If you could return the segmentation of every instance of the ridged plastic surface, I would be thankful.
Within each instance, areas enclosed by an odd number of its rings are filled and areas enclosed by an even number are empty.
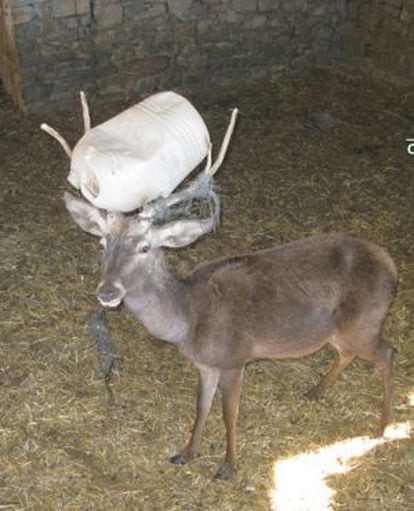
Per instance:
[[[169,195],[207,155],[210,139],[206,125],[197,111],[187,99],[173,92],[162,92],[153,95],[105,122],[87,131],[74,148],[71,161],[71,168],[68,179],[73,186],[81,190],[82,194],[97,207],[111,211],[124,212],[133,211],[146,203],[159,197]]]

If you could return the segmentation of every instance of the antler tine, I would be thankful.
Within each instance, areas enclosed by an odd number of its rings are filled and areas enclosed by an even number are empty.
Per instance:
[[[46,123],[42,123],[40,128],[58,141],[70,159],[72,155],[72,151],[69,145],[65,139],[61,134]],[[82,107],[83,120],[84,124],[84,128],[85,132],[91,129],[91,121],[90,116],[89,109],[86,96],[84,91],[80,91],[80,96]]]
[[[87,101],[86,95],[84,91],[80,91],[80,97],[82,106],[82,110],[84,126],[84,131],[86,132],[90,130],[91,126],[91,120],[90,116],[89,107]]]
[[[72,155],[72,151],[70,147],[62,135],[61,135],[54,129],[45,123],[42,123],[40,127],[40,128],[58,141],[65,151],[70,159]]]
[[[238,113],[238,109],[234,108],[232,112],[229,124],[226,132],[217,158],[214,163],[208,171],[207,173],[211,176],[215,174],[221,165],[223,161],[227,151],[234,129]]]
[[[212,144],[210,141],[208,149],[206,165],[203,172],[207,174],[209,174],[212,164]]]

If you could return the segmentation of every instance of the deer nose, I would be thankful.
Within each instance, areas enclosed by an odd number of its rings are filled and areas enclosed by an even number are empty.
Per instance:
[[[114,307],[118,306],[121,302],[125,293],[122,287],[111,283],[101,282],[97,289],[97,297],[99,301],[103,306],[110,307]]]

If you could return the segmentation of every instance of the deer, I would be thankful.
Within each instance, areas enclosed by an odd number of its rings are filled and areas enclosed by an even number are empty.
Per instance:
[[[65,192],[64,200],[67,210],[81,229],[99,238],[103,248],[100,283],[97,288],[97,298],[103,307],[117,308],[122,302],[153,336],[177,347],[195,366],[199,374],[196,416],[189,440],[184,449],[169,460],[175,464],[185,464],[198,455],[205,423],[217,389],[221,391],[223,416],[226,432],[226,455],[216,474],[217,479],[230,479],[236,470],[236,428],[245,364],[264,359],[287,359],[307,356],[330,344],[339,355],[324,377],[307,395],[318,399],[356,357],[375,363],[382,377],[384,390],[379,432],[380,437],[392,420],[393,362],[395,349],[383,340],[382,327],[397,287],[397,273],[395,264],[386,250],[361,238],[341,233],[319,234],[245,254],[218,258],[201,264],[189,275],[178,276],[168,261],[167,250],[188,246],[218,227],[220,203],[218,193],[206,183],[205,174],[198,177],[198,184],[144,206],[139,212],[131,215],[102,211],[82,199]],[[185,210],[176,206],[189,196],[207,199],[210,208],[200,217],[182,217]]]

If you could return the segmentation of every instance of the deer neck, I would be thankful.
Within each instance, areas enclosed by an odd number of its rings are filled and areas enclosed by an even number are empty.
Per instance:
[[[148,331],[157,338],[177,345],[181,344],[186,340],[190,327],[186,285],[170,269],[166,259],[161,250],[146,268],[132,279],[132,284],[123,301],[127,307],[141,322]]]

